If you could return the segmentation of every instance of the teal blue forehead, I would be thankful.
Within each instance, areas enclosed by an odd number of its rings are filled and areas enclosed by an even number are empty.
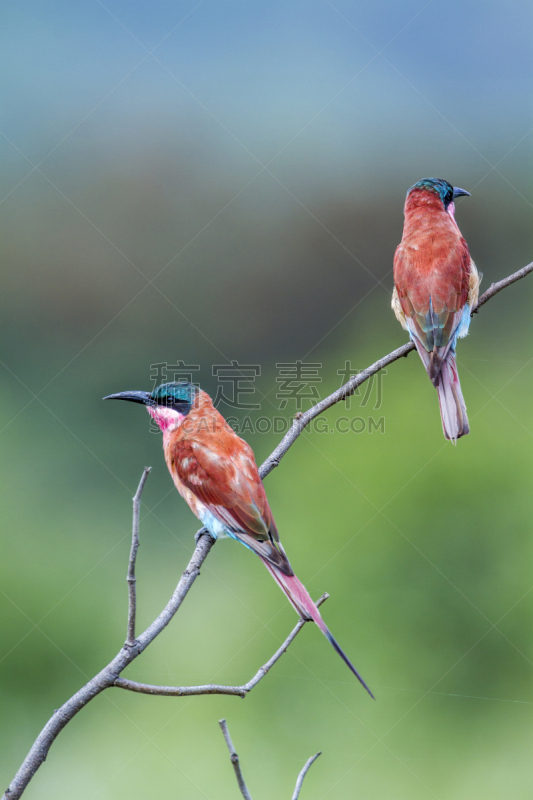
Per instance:
[[[187,382],[174,382],[163,384],[158,387],[152,392],[151,397],[155,402],[172,403],[192,403],[196,393],[197,389],[194,385]]]
[[[446,205],[452,201],[453,197],[453,186],[443,179],[429,178],[420,181],[409,189],[408,194],[413,190],[419,188],[428,190],[437,193],[444,204]]]

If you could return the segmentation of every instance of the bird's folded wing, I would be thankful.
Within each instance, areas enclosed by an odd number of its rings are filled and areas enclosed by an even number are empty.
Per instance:
[[[225,442],[223,437],[217,440],[217,450],[204,442],[189,438],[177,442],[172,455],[179,479],[232,534],[260,556],[279,568],[287,575],[293,575],[292,570],[283,550],[251,448],[240,437],[234,436],[237,441]]]
[[[463,318],[463,311],[450,312],[446,309],[439,316],[430,310],[427,315],[423,316],[416,314],[410,318],[406,318],[406,326],[412,337],[420,343],[428,356],[435,347],[443,360],[446,356],[449,349],[454,343],[455,335]],[[421,356],[425,364],[426,359],[421,351]]]
[[[394,268],[395,282],[399,302],[405,315],[410,332],[417,337],[426,350],[431,351],[435,347],[446,347],[453,339],[461,320],[463,309],[468,299],[470,284],[471,260],[467,244],[462,236],[453,247],[438,247],[434,242],[421,244],[418,249],[400,246],[396,252]]]

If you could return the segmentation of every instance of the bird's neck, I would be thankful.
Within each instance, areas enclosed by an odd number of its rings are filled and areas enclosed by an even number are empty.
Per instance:
[[[405,219],[404,224],[404,236],[414,231],[420,233],[425,229],[429,232],[439,228],[460,232],[455,219],[455,206],[452,201],[445,209],[443,202],[435,192],[422,189],[416,189],[409,194],[406,200],[404,210]]]
[[[206,435],[217,435],[223,429],[229,428],[227,422],[214,406],[211,397],[204,390],[199,390],[196,396],[193,404],[181,429],[184,435],[188,434],[202,438]]]
[[[147,406],[148,413],[157,423],[163,434],[163,444],[165,448],[170,447],[175,440],[189,435],[196,437],[197,435],[212,434],[216,435],[222,429],[228,429],[229,427],[225,420],[214,407],[211,399],[206,392],[199,390],[196,395],[192,407],[186,416],[172,409],[162,406]]]

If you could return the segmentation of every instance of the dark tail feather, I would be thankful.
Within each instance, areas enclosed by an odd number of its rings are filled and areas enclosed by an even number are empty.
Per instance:
[[[434,348],[434,350],[429,353],[429,362],[426,368],[429,376],[434,385],[437,386],[439,377],[442,367],[443,361],[438,351],[438,348]]]
[[[363,678],[356,669],[326,626],[323,631],[326,637],[333,647],[356,677],[368,693],[373,700],[375,697]]]
[[[455,443],[457,439],[469,433],[469,426],[465,403],[462,393],[457,370],[455,354],[451,349],[442,365],[437,388],[443,429],[445,437]]]
[[[314,621],[331,644],[371,697],[375,699],[373,694],[362,677],[331,634],[322,618],[318,609],[303,585],[295,575],[287,576],[266,560],[262,558],[263,562],[302,619]]]

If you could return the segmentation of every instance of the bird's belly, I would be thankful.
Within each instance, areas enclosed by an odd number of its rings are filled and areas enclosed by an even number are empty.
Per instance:
[[[227,538],[229,535],[224,525],[215,516],[196,496],[193,492],[182,483],[172,465],[168,465],[171,473],[174,483],[180,494],[187,503],[190,509],[195,515],[209,531],[214,538]]]
[[[201,502],[197,500],[197,509],[195,512],[197,516],[215,539],[224,538],[231,538],[243,544],[254,553],[253,548],[251,548],[249,544],[234,533],[215,517],[215,515],[205,506]]]
[[[199,501],[197,501],[197,507],[195,513],[214,538],[228,538],[229,536],[228,532],[224,525],[220,522],[208,508]]]

